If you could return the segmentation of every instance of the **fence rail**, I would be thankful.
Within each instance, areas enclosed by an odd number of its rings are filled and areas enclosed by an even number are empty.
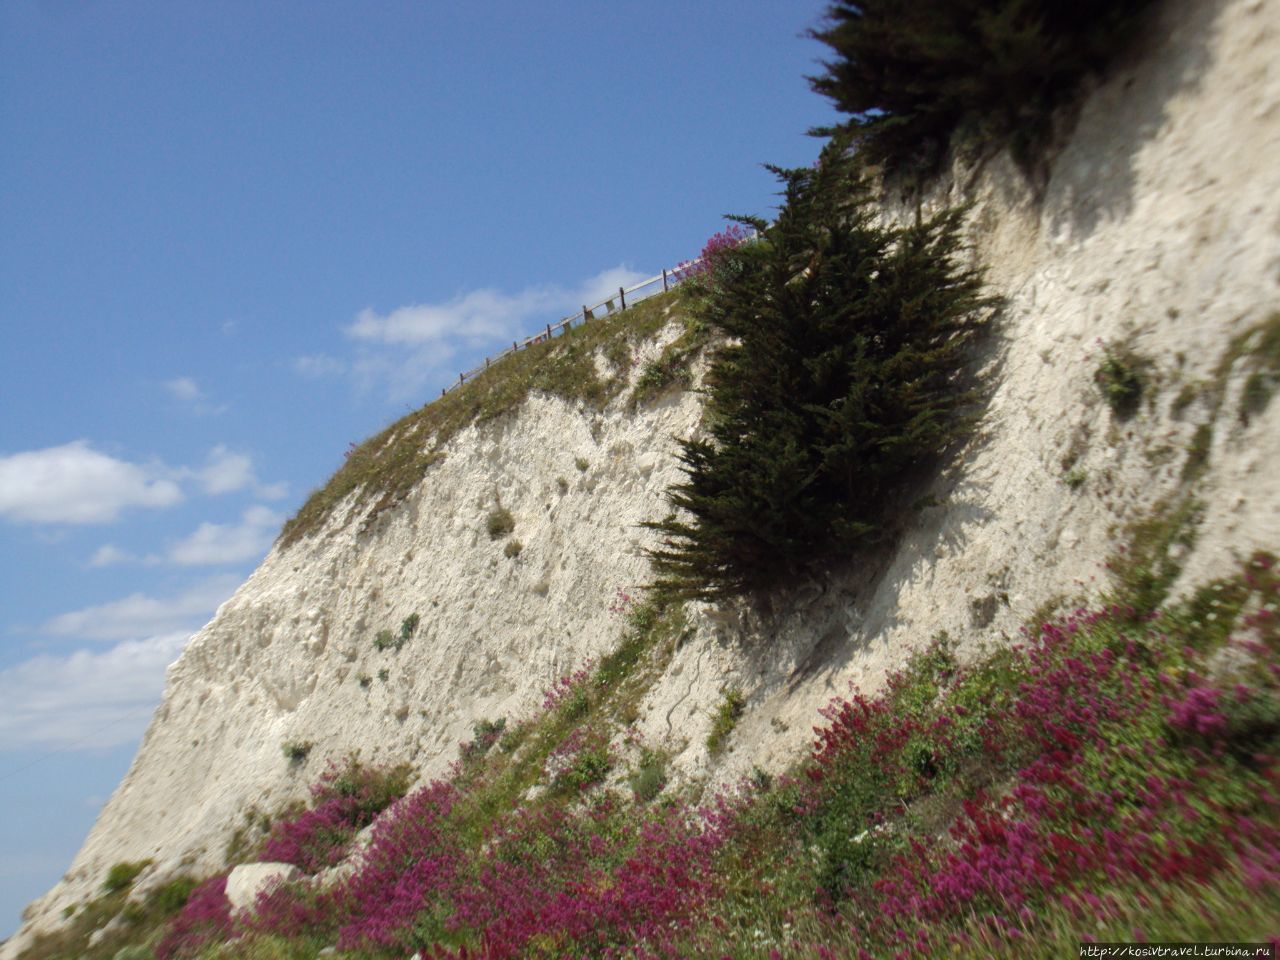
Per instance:
[[[441,396],[462,386],[507,356],[536,344],[549,340],[558,334],[562,334],[573,326],[599,319],[595,312],[604,308],[606,317],[616,312],[624,311],[630,306],[659,292],[657,285],[661,284],[662,293],[686,279],[704,259],[699,257],[692,260],[685,261],[656,275],[627,288],[620,287],[617,294],[590,306],[584,304],[579,312],[546,325],[545,329],[513,343],[511,347],[492,357],[486,357],[483,362],[470,370],[460,373],[458,380],[443,388]]]

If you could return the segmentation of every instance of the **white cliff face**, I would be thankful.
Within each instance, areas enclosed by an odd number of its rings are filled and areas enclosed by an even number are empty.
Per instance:
[[[676,475],[672,437],[691,431],[701,411],[694,395],[675,395],[638,415],[597,418],[556,400],[532,398],[516,417],[461,433],[409,499],[367,531],[339,521],[285,550],[277,548],[189,645],[168,675],[166,692],[132,768],[105,809],[65,884],[83,897],[101,882],[99,865],[151,857],[161,873],[179,866],[204,874],[222,868],[226,842],[251,807],[267,812],[302,796],[328,760],[356,751],[371,762],[411,760],[428,776],[444,775],[475,720],[528,713],[558,676],[612,648],[620,618],[609,610],[620,586],[633,591],[647,576],[640,528]],[[376,650],[374,638],[384,628],[396,636],[412,613],[421,620],[402,649]],[[516,528],[505,539],[490,538],[487,518],[500,505],[512,513]],[[288,760],[284,743],[313,743],[304,764]],[[518,556],[505,555],[513,540],[522,544]]]
[[[1198,426],[1215,426],[1198,495],[1205,505],[1195,546],[1184,559],[1183,585],[1229,572],[1255,549],[1280,549],[1280,398],[1246,423],[1237,414],[1248,360],[1221,366],[1233,340],[1280,309],[1280,0],[1170,0],[1139,49],[1087,100],[1039,201],[1002,157],[940,185],[925,205],[975,197],[971,235],[994,289],[1008,299],[990,340],[991,399],[980,433],[929,491],[939,501],[912,521],[893,548],[855,559],[812,588],[762,609],[695,610],[694,632],[645,699],[637,727],[646,740],[675,749],[677,774],[714,783],[790,762],[808,739],[819,706],[854,682],[869,688],[942,629],[970,650],[1015,633],[1032,611],[1055,596],[1096,597],[1108,580],[1103,566],[1130,521],[1186,487],[1181,472]],[[639,522],[664,515],[663,490],[679,477],[672,438],[695,430],[700,411],[696,394],[673,394],[632,415],[621,402],[599,414],[539,396],[506,419],[461,432],[409,498],[365,533],[341,514],[315,535],[269,557],[172,666],[165,696],[134,762],[62,883],[30,908],[28,925],[0,953],[14,957],[32,931],[57,925],[63,906],[86,899],[115,861],[155,858],[158,872],[220,870],[225,843],[252,806],[265,811],[300,796],[326,760],[358,749],[366,760],[413,760],[427,776],[444,774],[475,719],[527,714],[554,678],[608,651],[621,634],[613,596],[648,579]],[[1153,401],[1128,422],[1116,422],[1092,380],[1104,347],[1127,346],[1152,362]],[[745,692],[749,708],[722,758],[710,763],[704,745],[711,712],[728,685]],[[522,550],[514,559],[486,531],[487,516],[499,503],[511,511]],[[415,612],[422,618],[415,636],[398,652],[374,650],[373,638]],[[1175,410],[1184,385],[1223,383],[1216,409],[1209,389]],[[288,740],[315,744],[305,765],[290,764],[281,749]],[[1062,480],[1070,451],[1084,483],[1074,490]]]

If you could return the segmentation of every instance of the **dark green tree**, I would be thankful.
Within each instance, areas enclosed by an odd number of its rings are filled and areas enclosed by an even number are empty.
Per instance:
[[[1077,94],[1082,77],[1101,68],[1132,38],[1148,0],[837,0],[828,8],[826,25],[810,34],[827,45],[834,54],[821,76],[810,78],[813,89],[830,98],[841,112],[851,115],[846,126],[856,134],[863,155],[895,172],[923,174],[933,170],[959,131],[980,146],[1009,146],[1023,166],[1031,165],[1050,135],[1052,111]]]
[[[722,251],[699,301],[703,319],[727,339],[708,372],[707,438],[681,441],[685,479],[668,493],[676,514],[649,525],[663,534],[662,546],[650,553],[659,586],[680,596],[712,598],[753,591],[876,540],[885,530],[886,511],[912,468],[942,451],[963,432],[971,393],[961,382],[966,345],[992,306],[977,272],[961,264],[960,213],[948,212],[908,228],[879,223],[857,161],[841,144],[832,143],[814,168],[775,170],[784,185],[784,203],[774,224],[742,217],[760,232],[758,241]]]

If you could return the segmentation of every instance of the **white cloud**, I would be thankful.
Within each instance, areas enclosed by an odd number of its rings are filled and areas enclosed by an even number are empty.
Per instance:
[[[176,659],[191,634],[187,631],[171,631],[139,640],[128,640],[103,651],[80,650],[64,656],[41,655],[0,670],[0,700],[6,707],[0,714],[0,750],[36,746],[99,748],[127,743],[141,735],[162,692],[166,667]]]
[[[494,289],[479,289],[440,303],[402,306],[383,315],[366,308],[344,332],[358,344],[356,359],[348,365],[323,357],[305,357],[294,360],[295,370],[306,376],[330,375],[345,369],[364,388],[383,383],[394,397],[401,398],[419,390],[426,381],[458,372],[450,368],[459,352],[487,348],[494,353],[535,331],[538,326],[576,312],[583,305],[593,305],[645,276],[622,265],[604,271],[573,288],[556,285],[532,286],[511,295]]]
[[[255,489],[255,495],[262,499],[271,500],[277,500],[282,499],[287,496],[289,487],[287,481],[281,481],[273,484],[259,484]]]
[[[293,360],[294,371],[305,377],[313,379],[342,375],[347,372],[348,366],[346,362],[326,355],[318,354],[298,357]]]
[[[88,562],[91,567],[104,567],[133,562],[137,559],[133,554],[118,548],[112,544],[105,544],[96,550]]]
[[[207,415],[220,414],[229,408],[225,405],[215,405],[209,402],[207,395],[200,388],[193,378],[184,376],[165,381],[162,385],[174,399],[190,406],[191,410],[198,415]]]
[[[163,385],[174,398],[186,402],[192,402],[200,399],[204,396],[193,379],[188,377],[180,377],[164,382]]]
[[[190,535],[172,546],[167,557],[169,561],[183,566],[228,564],[258,559],[268,551],[283,518],[274,512],[262,506],[254,506],[245,511],[240,524],[230,525],[203,523]]]
[[[241,579],[231,573],[210,578],[174,596],[159,599],[138,592],[121,599],[55,616],[43,625],[42,632],[51,635],[97,640],[120,640],[171,632],[190,631],[209,619],[218,606],[232,594]]]
[[[581,284],[574,296],[574,301],[571,305],[573,313],[581,309],[582,305],[593,306],[606,299],[613,299],[622,288],[626,288],[646,279],[645,275],[623,266],[619,266],[604,271]]]
[[[508,294],[492,289],[481,289],[438,304],[422,304],[401,307],[381,316],[370,309],[363,310],[346,330],[347,335],[357,340],[390,345],[418,345],[460,341],[470,344],[481,344],[492,341],[505,342],[533,332],[531,325],[534,318],[558,319],[560,314],[572,314],[584,304],[592,304],[643,278],[642,274],[619,265],[589,279],[574,290],[552,285],[530,287],[516,294]]]
[[[217,445],[210,451],[205,466],[196,472],[196,477],[205,493],[215,495],[240,491],[256,483],[252,460],[248,455],[233,452],[223,445]]]
[[[258,479],[252,459],[249,455],[234,451],[221,444],[211,449],[203,466],[197,469],[182,469],[176,474],[185,479],[193,479],[204,493],[211,496],[238,492],[251,489],[255,495],[265,499],[280,499],[287,494],[287,483],[264,484]]]
[[[182,491],[160,464],[138,465],[93,450],[86,441],[80,440],[64,445],[0,457],[0,515],[12,521],[43,523],[100,523],[114,521],[121,511],[130,507],[164,508],[183,500]]]

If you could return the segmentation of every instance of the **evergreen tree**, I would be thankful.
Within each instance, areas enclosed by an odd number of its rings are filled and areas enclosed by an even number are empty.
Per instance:
[[[883,163],[896,172],[929,173],[944,154],[955,132],[963,131],[981,144],[1010,145],[1018,161],[1029,165],[1048,137],[1052,111],[1075,94],[1085,73],[1099,70],[1133,36],[1148,0],[837,0],[828,8],[826,28],[812,33],[835,53],[822,76],[811,78],[812,88],[830,98],[841,112],[851,115],[847,126],[858,135],[860,151],[871,161]]]
[[[681,441],[685,479],[668,493],[677,514],[649,526],[663,533],[663,546],[650,553],[661,586],[683,596],[714,598],[754,590],[873,541],[884,532],[886,508],[911,468],[946,448],[962,430],[969,393],[960,385],[963,350],[990,306],[977,273],[960,265],[959,212],[949,212],[909,228],[878,224],[857,162],[840,143],[832,143],[814,168],[775,171],[784,183],[784,203],[775,224],[742,217],[760,232],[759,240],[721,252],[701,307],[704,319],[727,338],[708,375],[707,438]]]

